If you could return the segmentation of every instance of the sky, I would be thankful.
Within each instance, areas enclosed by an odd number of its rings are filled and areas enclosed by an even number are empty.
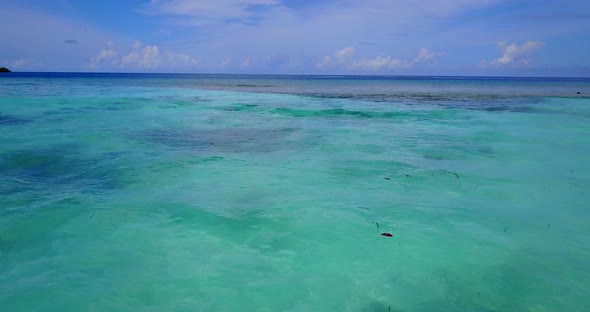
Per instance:
[[[0,65],[16,71],[203,73],[421,75],[542,76],[590,76],[590,1],[568,0],[254,0],[0,0]]]

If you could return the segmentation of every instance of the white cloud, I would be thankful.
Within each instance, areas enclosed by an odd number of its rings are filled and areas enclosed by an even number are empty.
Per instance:
[[[411,62],[414,64],[424,63],[428,62],[433,59],[436,55],[434,52],[431,52],[424,48],[421,48],[419,51],[418,56]]]
[[[167,65],[174,66],[172,67],[187,66],[195,66],[199,64],[200,60],[192,57],[192,56],[185,54],[171,52],[167,51],[169,52],[166,52],[166,59]]]
[[[100,64],[106,64],[100,69],[105,69],[109,68],[114,69],[113,66],[121,68],[132,68],[142,70],[148,70],[158,68],[163,65],[169,69],[181,70],[190,70],[191,67],[195,67],[201,63],[200,59],[194,57],[190,55],[167,50],[163,51],[158,45],[146,45],[142,42],[137,40],[127,45],[127,51],[120,52],[115,48],[115,44],[111,41],[107,42],[107,48],[102,49],[89,65],[90,69],[97,70]]]
[[[138,67],[144,69],[152,69],[158,67],[161,63],[159,47],[156,45],[147,45],[142,48],[143,43],[139,41],[135,41],[133,47],[133,51],[126,55],[121,58],[121,66],[125,67],[128,66],[133,66]]]
[[[138,63],[141,57],[140,58],[140,54],[138,51],[134,51],[122,57],[121,61],[123,66],[135,63]]]
[[[391,56],[385,56],[367,57],[360,59],[354,59],[355,53],[356,52],[354,47],[347,47],[337,52],[332,56],[324,56],[322,60],[315,66],[320,70],[337,69],[352,71],[379,72],[390,71],[401,68],[409,68],[413,66],[430,62],[440,53],[431,52],[425,48],[421,48],[418,52],[418,55],[411,61],[403,61],[402,59]]]
[[[502,51],[502,56],[499,58],[491,62],[492,65],[500,66],[504,66],[512,64],[517,64],[528,65],[529,59],[533,52],[539,49],[544,45],[543,42],[537,41],[527,41],[523,44],[519,45],[515,43],[510,43],[504,41],[497,43],[497,47]]]
[[[133,44],[133,48],[135,49],[139,49],[143,46],[143,42],[139,40],[135,40]]]
[[[328,69],[338,67],[344,67],[349,59],[349,58],[353,56],[355,52],[355,47],[346,47],[341,50],[337,51],[333,56],[324,56],[321,62],[317,63],[317,68],[322,69]]]
[[[432,63],[433,59],[443,54],[444,53],[436,52],[432,52],[425,48],[421,48],[420,50],[419,48],[418,55],[411,61],[406,63],[404,67],[409,68],[416,66],[424,65]]]
[[[335,53],[335,59],[339,62],[343,62],[345,61],[355,53],[355,48],[353,47],[347,47]]]
[[[109,49],[104,49],[99,52],[98,57],[97,55],[94,59],[94,64],[99,64],[107,60],[110,60],[118,56],[118,52],[115,49],[111,48]]]
[[[386,57],[378,56],[372,59],[363,59],[359,61],[354,61],[350,68],[364,71],[389,71],[398,68],[402,65],[402,60],[388,56]]]

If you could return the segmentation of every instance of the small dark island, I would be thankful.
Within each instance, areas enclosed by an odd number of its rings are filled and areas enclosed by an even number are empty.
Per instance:
[[[0,67],[0,72],[3,73],[9,73],[12,71],[8,69],[9,68],[4,67]]]

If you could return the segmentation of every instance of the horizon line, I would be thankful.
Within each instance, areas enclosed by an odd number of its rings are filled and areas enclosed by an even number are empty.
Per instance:
[[[461,77],[468,78],[527,78],[540,79],[544,78],[561,79],[590,79],[590,76],[516,76],[480,75],[445,75],[399,74],[321,74],[315,73],[311,74],[293,73],[276,73],[272,74],[268,73],[217,73],[195,72],[191,73],[181,72],[108,72],[86,71],[12,71],[8,73],[4,73],[0,77],[12,74],[105,74],[142,75],[221,75],[244,76],[301,76],[324,77],[328,76],[345,77],[382,77],[386,78],[417,77],[426,77],[433,78],[437,77],[446,78],[457,78]]]

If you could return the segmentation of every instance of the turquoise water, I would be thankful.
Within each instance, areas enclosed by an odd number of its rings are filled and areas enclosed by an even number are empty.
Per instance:
[[[283,77],[92,75],[26,75],[0,78],[0,311],[584,311],[590,304],[590,97],[589,80],[439,78]]]

